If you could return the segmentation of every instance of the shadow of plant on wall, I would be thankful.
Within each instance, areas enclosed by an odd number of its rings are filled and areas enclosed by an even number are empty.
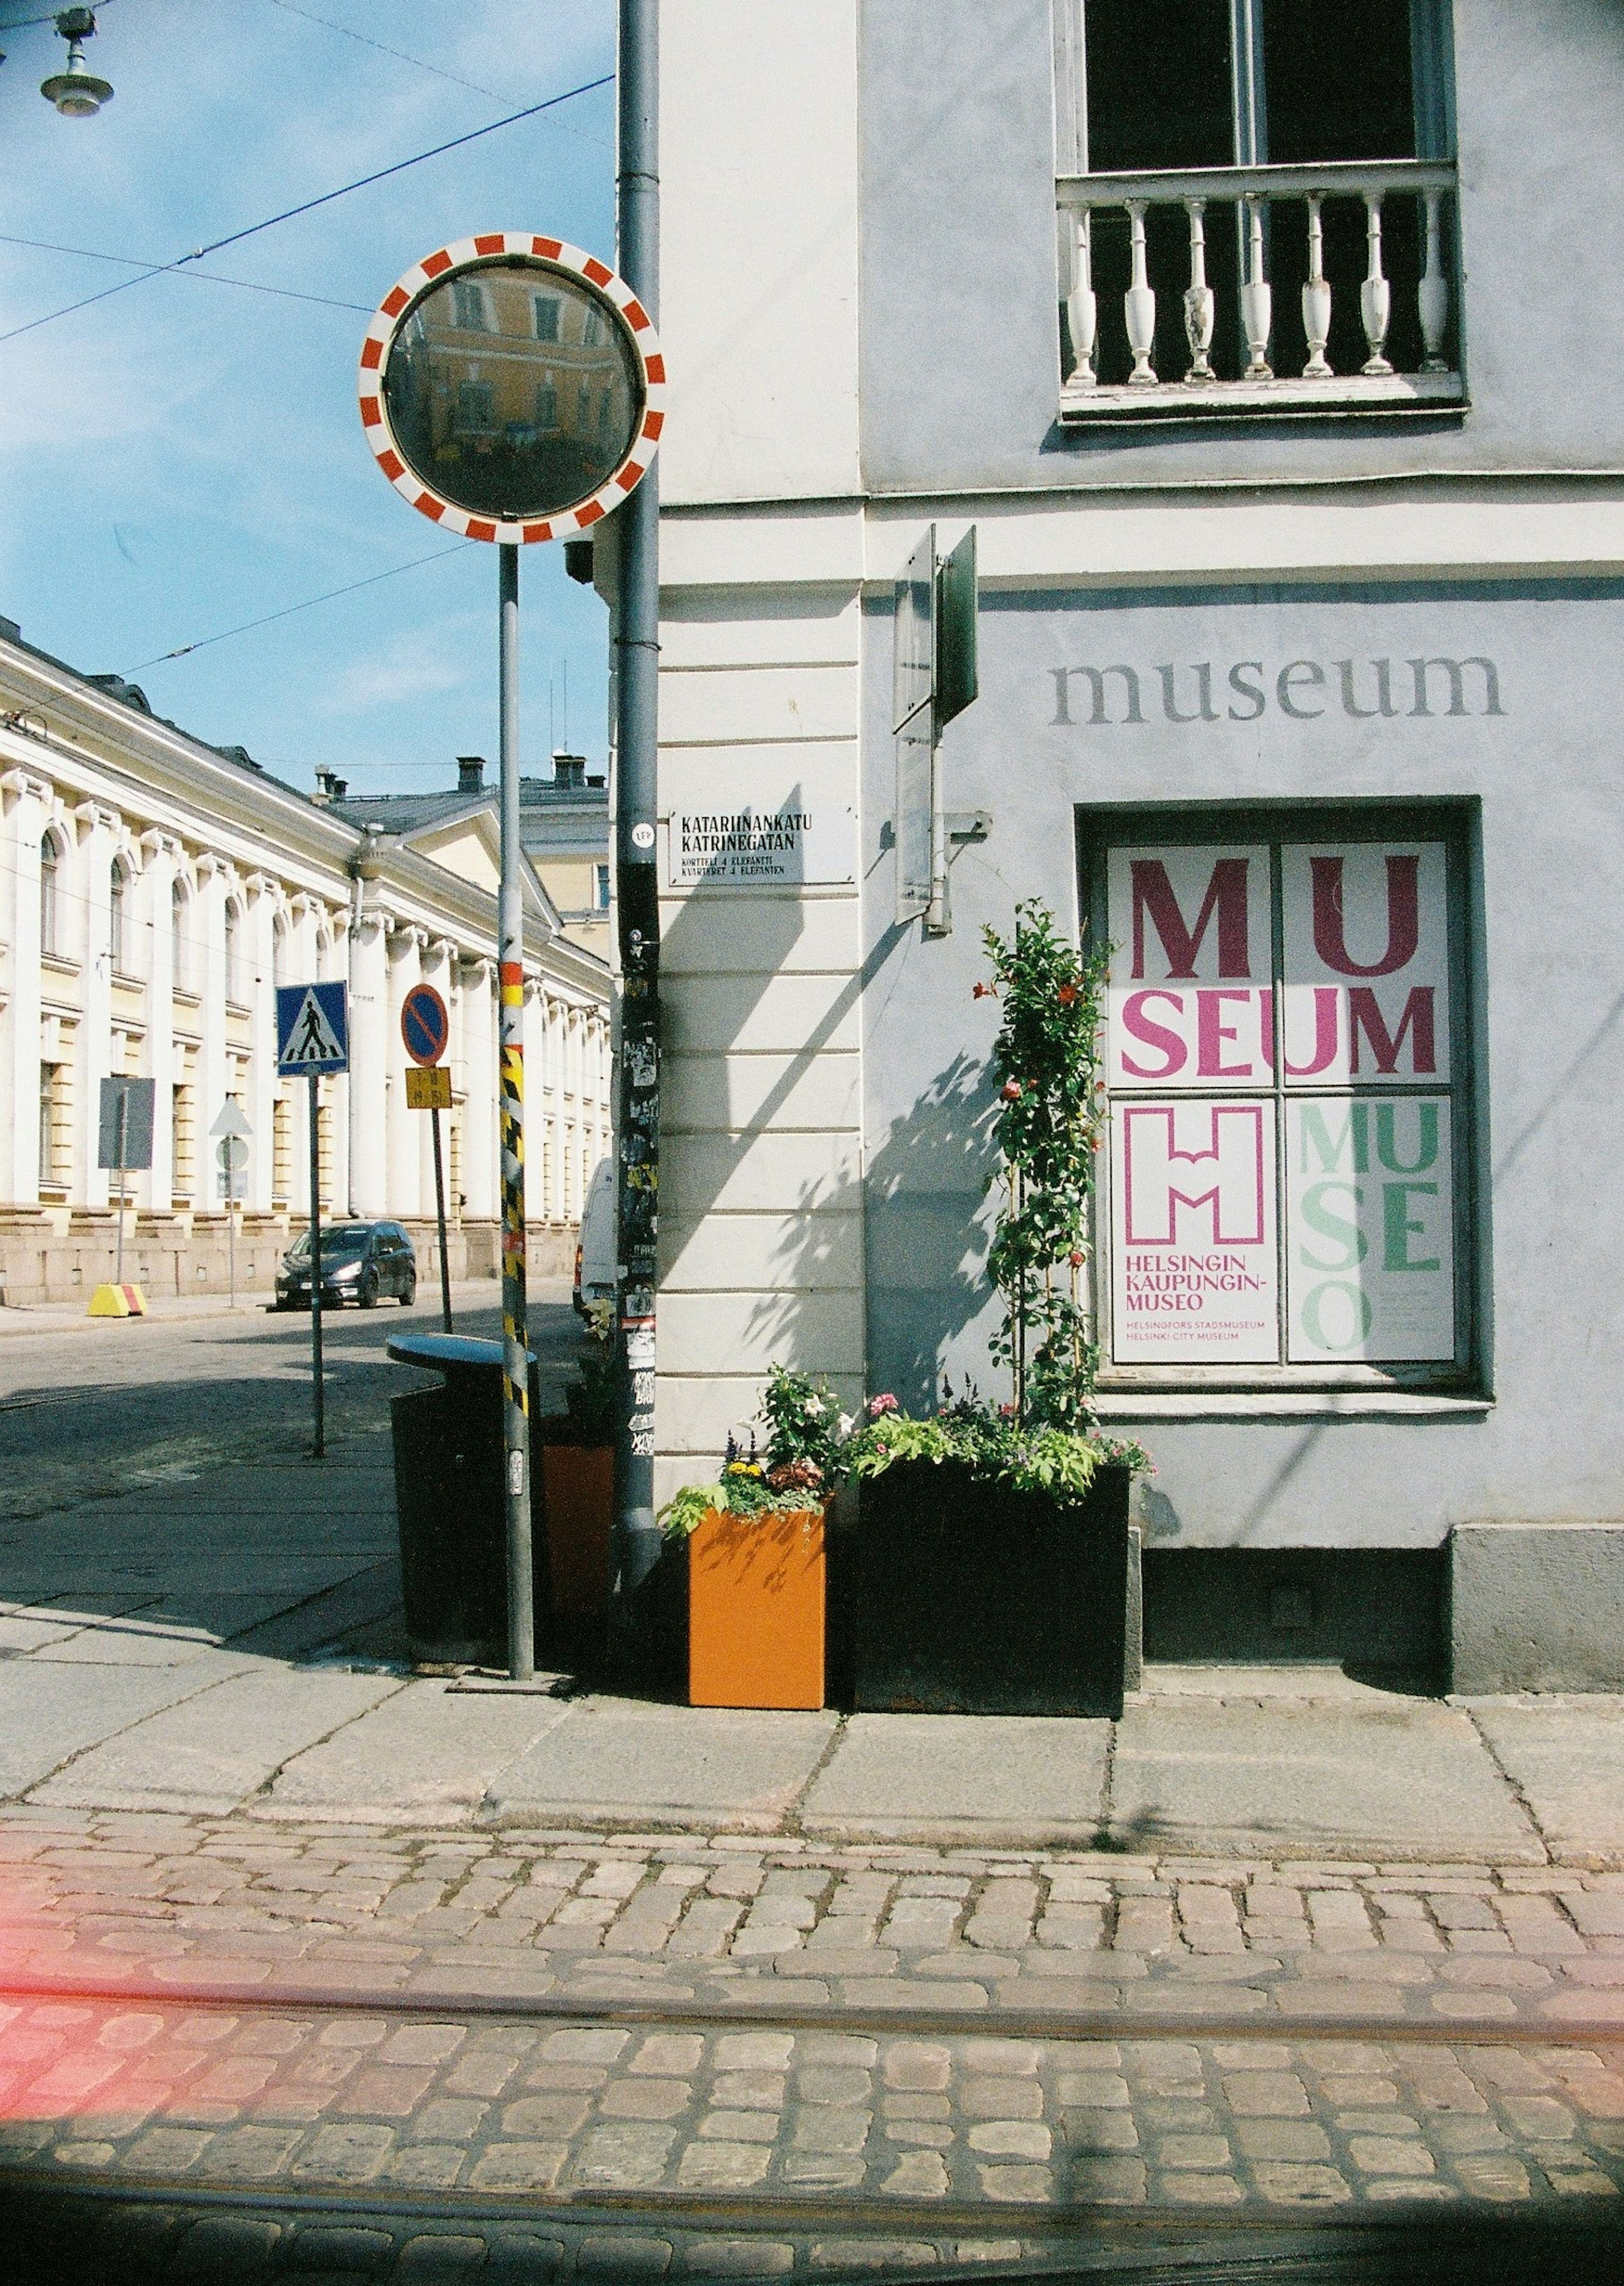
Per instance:
[[[800,1359],[816,1347],[805,1319],[821,1288],[845,1282],[866,1198],[869,1380],[873,1389],[892,1391],[908,1409],[927,1410],[936,1397],[944,1368],[957,1377],[965,1368],[956,1352],[968,1328],[996,1311],[996,1297],[986,1275],[985,1178],[997,1163],[990,1136],[996,1109],[985,1066],[960,1051],[868,1154],[864,1182],[805,1197],[773,1260],[777,1293],[761,1297],[753,1329],[782,1357]],[[843,1399],[862,1395],[860,1378],[834,1375]],[[984,1352],[984,1335],[972,1345],[977,1354]]]

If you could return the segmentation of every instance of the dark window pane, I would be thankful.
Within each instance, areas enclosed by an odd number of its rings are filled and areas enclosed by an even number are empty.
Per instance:
[[[1089,166],[1092,172],[1225,165],[1234,162],[1228,0],[1085,0],[1085,26]]]
[[[1414,156],[1415,142],[1411,87],[1409,0],[1263,0],[1268,159],[1273,163],[1297,164],[1335,159],[1362,160]]]

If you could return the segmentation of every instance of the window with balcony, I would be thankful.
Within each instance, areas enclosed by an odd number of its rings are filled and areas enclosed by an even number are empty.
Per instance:
[[[1425,409],[1462,401],[1449,0],[1345,0],[1310,6],[1298,0],[1055,0],[1063,419],[1070,421]]]

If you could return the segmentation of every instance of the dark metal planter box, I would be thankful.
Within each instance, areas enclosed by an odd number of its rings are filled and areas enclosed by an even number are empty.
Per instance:
[[[961,1463],[906,1461],[861,1484],[850,1605],[854,1702],[862,1710],[1120,1716],[1123,1703],[1128,1586],[1130,1474],[1124,1467],[1101,1469],[1081,1505],[1060,1505],[1045,1495],[974,1479]]]

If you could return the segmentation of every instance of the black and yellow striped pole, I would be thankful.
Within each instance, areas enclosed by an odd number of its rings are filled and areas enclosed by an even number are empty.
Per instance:
[[[499,965],[500,1143],[502,1227],[502,1354],[508,1673],[514,1681],[529,1681],[534,1673],[532,1548],[531,1529],[524,1124],[524,992],[517,668],[518,615],[518,551],[516,544],[500,545],[500,756],[501,868],[498,917]]]

